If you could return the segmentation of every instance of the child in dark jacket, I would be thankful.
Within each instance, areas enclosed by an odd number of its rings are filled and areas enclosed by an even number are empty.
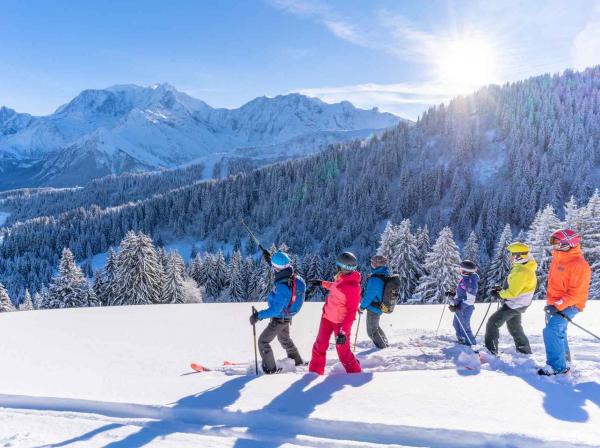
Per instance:
[[[449,307],[451,311],[455,313],[453,324],[456,334],[459,343],[470,346],[477,344],[471,328],[471,317],[473,313],[475,301],[478,289],[479,276],[476,272],[477,268],[475,264],[468,260],[464,260],[460,266],[460,270],[461,278],[457,287],[455,295]]]
[[[380,320],[382,311],[380,307],[383,297],[385,282],[385,278],[389,276],[388,259],[384,256],[380,255],[376,255],[371,258],[371,266],[372,270],[367,282],[365,292],[360,304],[360,312],[366,310],[367,315],[366,320],[367,334],[377,348],[383,349],[389,346],[387,338],[380,326]]]

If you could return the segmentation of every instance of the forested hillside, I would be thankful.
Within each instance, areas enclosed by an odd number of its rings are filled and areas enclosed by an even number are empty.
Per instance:
[[[246,236],[240,224],[242,217],[269,242],[285,243],[298,255],[314,251],[328,257],[344,248],[352,248],[363,258],[375,249],[386,219],[398,222],[409,217],[415,226],[427,225],[432,235],[449,225],[460,244],[473,230],[482,243],[484,256],[489,256],[507,223],[515,234],[531,225],[538,211],[550,204],[561,215],[563,206],[573,195],[577,204],[585,203],[600,184],[600,66],[578,73],[568,71],[561,75],[545,75],[509,85],[487,87],[470,96],[456,98],[448,104],[433,108],[424,114],[414,127],[402,123],[376,138],[333,146],[321,154],[238,174],[225,179],[191,184],[135,202],[107,208],[88,207],[18,223],[2,231],[0,251],[2,279],[11,292],[28,285],[34,290],[49,280],[63,247],[70,247],[78,261],[104,251],[120,241],[129,230],[139,230],[164,241],[186,237],[243,248]]]

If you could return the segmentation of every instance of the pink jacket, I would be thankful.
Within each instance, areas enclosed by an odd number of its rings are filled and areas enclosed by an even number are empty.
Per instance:
[[[322,286],[329,291],[323,310],[323,317],[335,324],[341,324],[341,328],[348,329],[351,325],[355,318],[360,301],[361,291],[361,276],[359,272],[355,271],[345,275],[337,274],[333,282],[322,281]]]

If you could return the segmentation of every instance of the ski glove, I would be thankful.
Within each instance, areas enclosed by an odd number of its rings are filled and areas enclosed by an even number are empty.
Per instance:
[[[272,263],[271,262],[272,257],[270,252],[266,249],[261,246],[261,250],[263,255],[263,257],[268,264]]]
[[[317,279],[311,279],[313,280],[308,280],[309,285],[314,286],[322,286],[322,282],[324,281]]]
[[[555,306],[551,305],[547,305],[544,307],[544,311],[550,316],[554,315],[558,313],[558,309]]]
[[[259,320],[258,311],[257,313],[256,311],[252,313],[249,320],[251,325],[255,325]]]
[[[448,291],[443,294],[447,297],[453,297],[457,294],[456,293],[452,291]]]
[[[346,344],[347,338],[347,337],[343,331],[341,331],[337,334],[336,339],[336,345],[342,345]]]
[[[450,312],[456,312],[458,309],[459,308],[458,305],[456,305],[450,304],[449,307],[448,306]]]

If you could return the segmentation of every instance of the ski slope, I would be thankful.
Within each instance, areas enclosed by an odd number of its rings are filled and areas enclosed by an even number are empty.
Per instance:
[[[535,303],[523,318],[535,354],[530,358],[515,353],[505,328],[501,340],[502,358],[481,366],[470,350],[453,344],[450,313],[445,313],[439,338],[434,337],[441,306],[401,306],[381,321],[393,347],[380,351],[373,349],[366,336],[363,318],[356,350],[364,368],[364,374],[344,375],[333,350],[328,356],[328,375],[318,377],[281,362],[286,373],[270,376],[246,375],[247,366],[232,366],[223,371],[193,373],[188,366],[193,361],[217,368],[224,361],[253,362],[252,334],[248,319],[251,304],[199,304],[35,311],[0,314],[0,447],[236,447],[375,447],[386,446],[469,447],[591,447],[600,445],[600,343],[571,326],[569,332],[574,361],[572,378],[538,378],[533,367],[545,363],[541,330],[543,326],[543,303]],[[321,304],[307,303],[292,325],[292,335],[307,361],[319,321]],[[576,322],[596,332],[600,330],[600,302],[592,303]],[[477,305],[473,321],[477,327],[488,304]],[[276,341],[274,345],[277,358],[286,357]]]

